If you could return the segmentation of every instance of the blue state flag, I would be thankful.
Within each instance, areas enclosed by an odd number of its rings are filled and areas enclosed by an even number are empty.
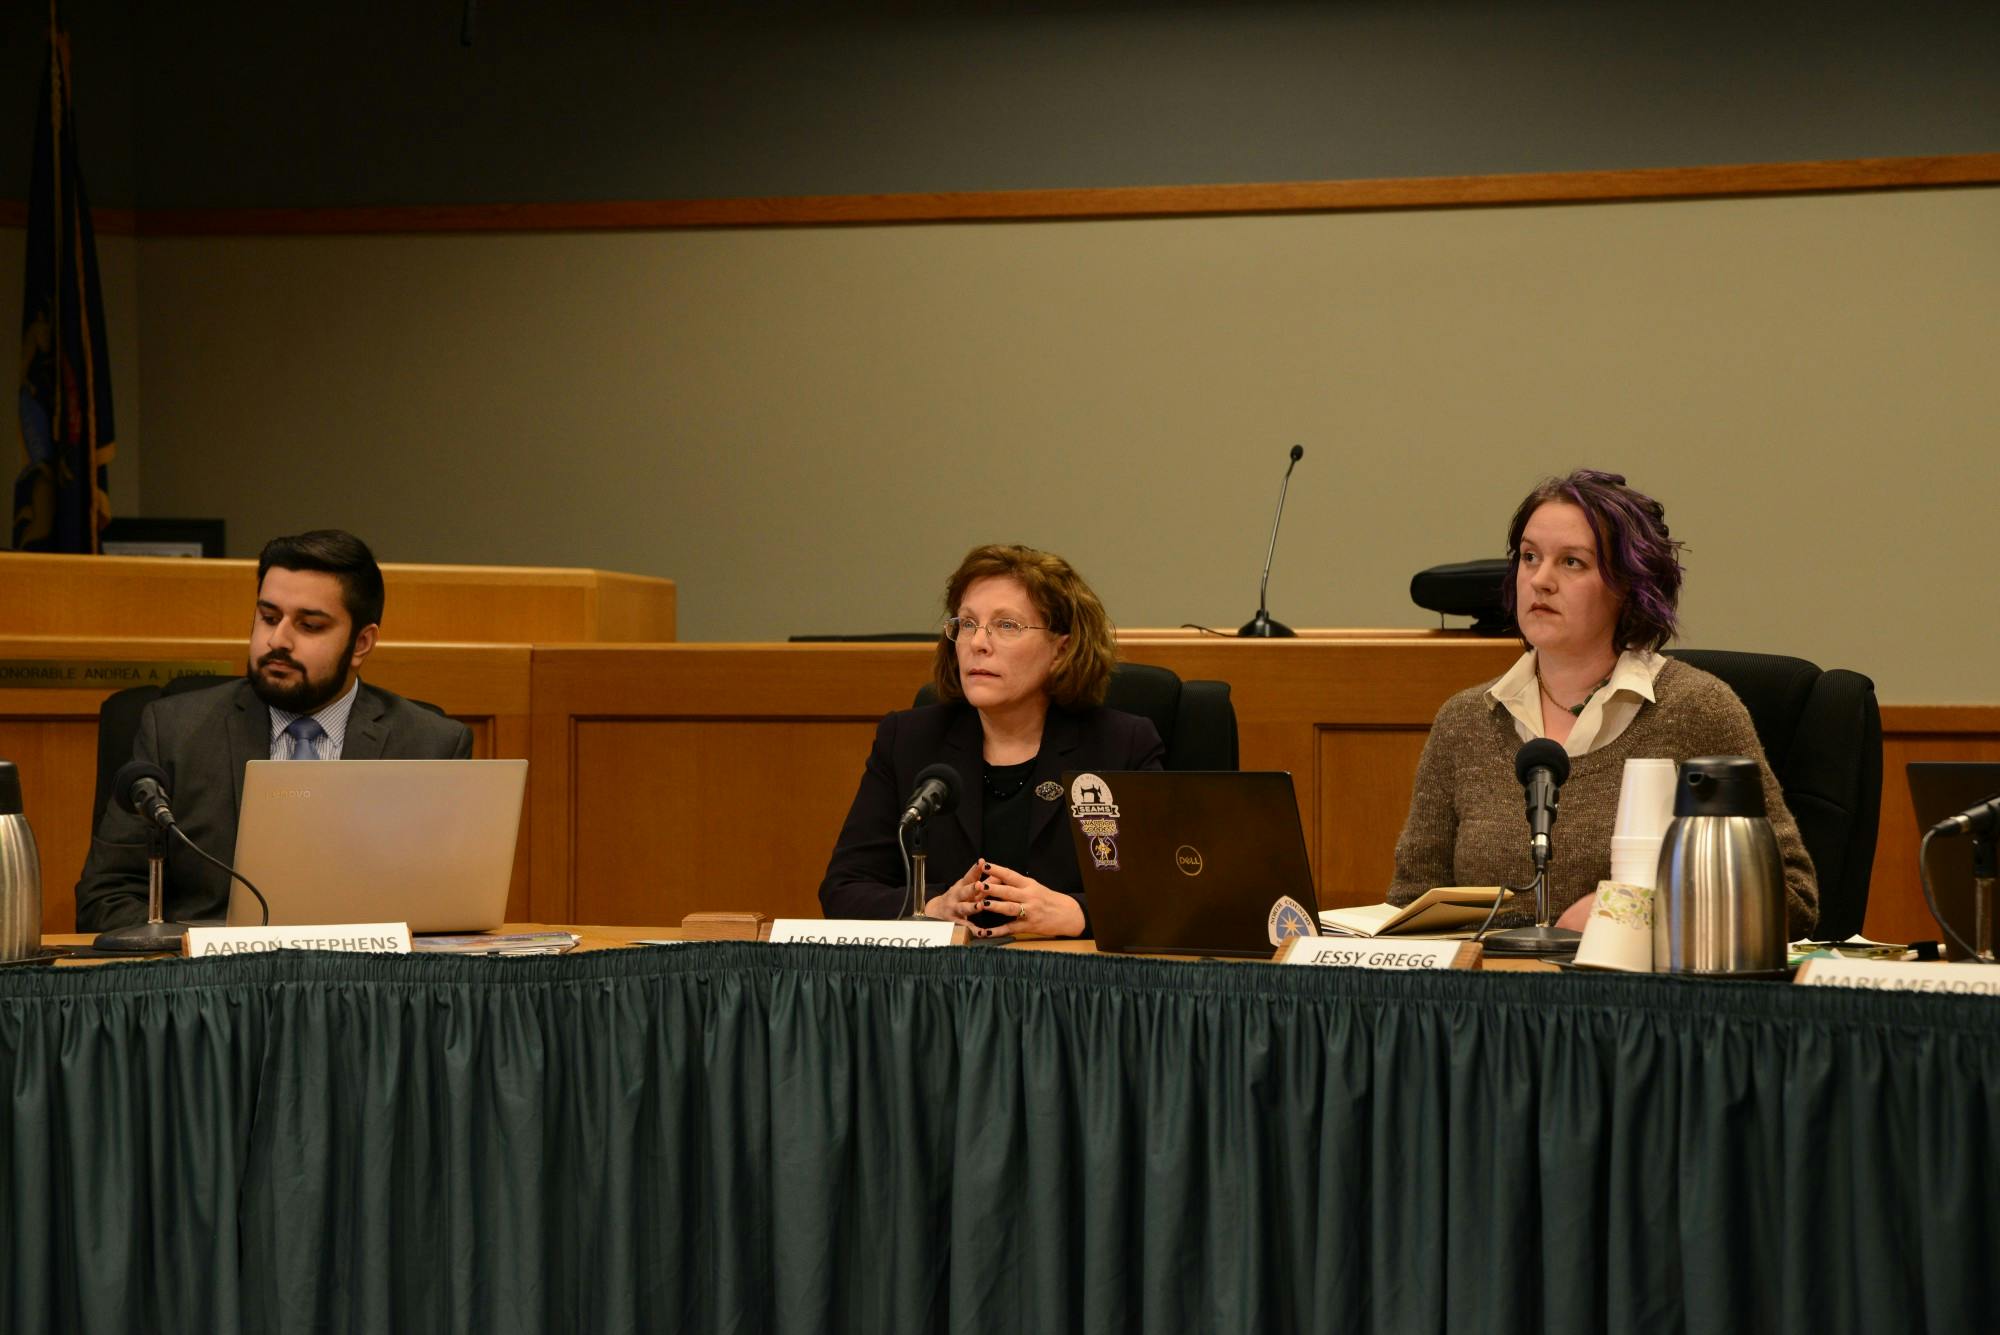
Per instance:
[[[108,466],[115,452],[111,387],[102,300],[90,207],[79,167],[71,90],[69,42],[51,13],[48,66],[38,107],[27,228],[18,416],[21,468],[15,480],[12,546],[22,551],[98,552],[100,530],[109,519]]]

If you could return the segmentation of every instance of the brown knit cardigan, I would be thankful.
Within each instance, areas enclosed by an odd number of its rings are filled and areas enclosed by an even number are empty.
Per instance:
[[[1763,770],[1767,806],[1784,864],[1790,937],[1804,939],[1818,920],[1818,891],[1813,866],[1741,702],[1721,679],[1669,658],[1654,679],[1656,701],[1643,704],[1623,733],[1601,749],[1573,758],[1552,837],[1549,892],[1553,918],[1609,877],[1609,847],[1625,759],[1635,757],[1686,759],[1712,755],[1753,756]],[[1513,766],[1521,742],[1507,708],[1486,698],[1489,682],[1453,695],[1439,711],[1422,754],[1408,817],[1398,843],[1390,903],[1407,903],[1427,889],[1442,885],[1525,885],[1533,878],[1522,788]],[[1532,896],[1520,896],[1495,921],[1510,924],[1532,922]]]

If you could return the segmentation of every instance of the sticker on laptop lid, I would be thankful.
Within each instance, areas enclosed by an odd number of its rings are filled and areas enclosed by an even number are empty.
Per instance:
[[[1287,896],[1280,896],[1273,904],[1267,919],[1268,937],[1271,945],[1278,948],[1293,938],[1318,936],[1317,924],[1301,904]]]
[[[1108,785],[1097,775],[1088,772],[1077,775],[1070,788],[1071,815],[1076,818],[1097,817],[1116,819],[1120,814]]]
[[[1107,835],[1100,834],[1089,837],[1088,846],[1093,863],[1098,870],[1111,871],[1119,870],[1118,852],[1115,839]]]
[[[1081,818],[1078,823],[1083,834],[1088,837],[1103,836],[1116,837],[1119,832],[1119,825],[1116,820],[1101,818]]]

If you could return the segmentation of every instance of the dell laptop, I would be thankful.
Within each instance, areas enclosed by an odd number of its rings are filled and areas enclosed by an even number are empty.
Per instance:
[[[1069,823],[1098,948],[1106,952],[1270,958],[1280,940],[1313,932],[1318,907],[1291,775],[1284,772],[1109,771],[1065,773]]]

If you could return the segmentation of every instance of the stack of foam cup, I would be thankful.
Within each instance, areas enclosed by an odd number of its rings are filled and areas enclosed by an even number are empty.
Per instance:
[[[1664,759],[1630,759],[1625,764],[1610,853],[1610,879],[1600,883],[1574,959],[1578,966],[1646,973],[1653,967],[1652,915],[1659,854],[1672,813],[1677,777],[1675,762]]]
[[[1610,844],[1610,879],[1623,884],[1652,888],[1656,886],[1657,863],[1666,830],[1672,819],[1677,777],[1676,763],[1669,759],[1627,759],[1623,772],[1620,797]]]

